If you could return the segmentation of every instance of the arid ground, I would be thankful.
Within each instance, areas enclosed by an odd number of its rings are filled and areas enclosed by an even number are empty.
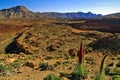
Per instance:
[[[86,20],[64,19],[0,19],[0,80],[42,80],[49,74],[54,74],[62,80],[72,80],[69,78],[65,77],[61,77],[60,74],[63,73],[69,74],[73,72],[78,62],[77,52],[79,51],[81,40],[83,43],[84,50],[85,56],[85,66],[88,72],[87,76],[85,80],[93,80],[95,77],[99,72],[101,64],[103,58],[106,54],[110,54],[105,60],[104,66],[105,80],[116,80],[120,80],[120,78],[116,79],[115,78],[115,76],[120,76],[120,41],[119,24],[115,25],[116,23],[119,19],[116,19],[117,20],[113,23],[113,26],[109,21],[113,20],[112,23],[115,19],[106,20],[91,20],[91,22]],[[116,25],[117,29],[112,28]]]

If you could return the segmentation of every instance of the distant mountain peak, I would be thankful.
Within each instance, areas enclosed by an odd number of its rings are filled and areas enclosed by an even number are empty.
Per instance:
[[[15,8],[17,10],[18,9],[19,10],[23,10],[28,11],[28,9],[24,6],[17,6],[12,8]]]
[[[28,9],[24,6],[20,5],[19,6],[15,6],[16,8],[20,8],[21,10],[21,8]]]
[[[88,13],[91,14],[93,13],[89,11]]]
[[[7,18],[36,18],[37,16],[36,16],[36,13],[32,12],[32,11],[30,11],[25,7],[24,6],[16,6],[11,8],[4,9],[0,10],[0,13],[1,13],[2,17],[7,17]],[[1,16],[0,16],[1,17]]]
[[[25,11],[25,12],[29,11],[26,7],[22,6],[15,6],[15,7],[4,9],[0,10],[3,11],[12,11],[16,12]]]

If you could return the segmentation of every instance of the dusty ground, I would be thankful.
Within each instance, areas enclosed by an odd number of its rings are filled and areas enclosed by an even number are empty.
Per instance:
[[[87,50],[86,45],[92,41],[96,40],[96,36],[88,37],[84,36],[84,33],[91,33],[102,34],[100,37],[106,36],[101,32],[97,32],[86,30],[80,30],[70,27],[71,26],[53,24],[53,21],[55,22],[55,20],[50,20],[51,21],[45,20],[47,21],[42,20],[38,21],[34,21],[34,23],[31,23],[31,21],[25,21],[23,24],[21,21],[17,21],[17,25],[14,21],[9,21],[8,19],[7,24],[3,21],[1,26],[0,24],[0,38],[1,36],[0,43],[1,48],[0,50],[1,54],[0,55],[0,64],[8,64],[12,65],[13,62],[17,60],[19,61],[19,63],[15,65],[13,69],[13,73],[10,73],[10,76],[0,76],[0,79],[3,80],[44,80],[42,79],[48,75],[48,74],[53,73],[57,76],[61,75],[60,74],[60,72],[71,73],[74,69],[78,61],[78,58],[76,57],[70,57],[69,52],[70,49],[74,49],[75,51],[75,55],[77,51],[75,50],[78,50],[80,45],[79,45],[81,40],[84,41],[85,52]],[[85,64],[87,68],[88,74],[88,76],[86,80],[92,80],[98,72],[100,67],[101,61],[104,55],[105,55],[104,52],[93,51],[95,52],[86,52],[85,57]],[[4,48],[11,43],[15,42],[15,40],[17,45],[13,45],[13,48],[18,47],[17,49],[20,49],[19,54],[14,53],[14,54],[5,53]],[[47,63],[51,66],[54,67],[47,70],[41,71],[39,67],[39,65],[41,62]],[[118,63],[119,60],[118,59],[112,60],[112,57],[108,57],[105,61],[105,67],[104,65],[105,69],[109,63],[114,62],[114,65]],[[105,76],[106,79],[104,80],[112,80],[111,77],[112,76]],[[18,33],[22,32],[24,32],[16,39],[14,39]],[[61,63],[57,66],[54,66],[56,62],[60,62]],[[24,65],[28,62],[32,64],[33,65]],[[63,78],[60,79],[63,80],[67,80],[69,79]],[[49,49],[46,48],[48,47]]]
[[[47,62],[51,65],[55,64],[56,61],[65,62],[65,61],[69,61],[68,66],[72,66],[74,67],[76,66],[72,64],[75,63],[76,63],[78,59],[77,58],[73,59],[65,59],[61,58],[59,59],[55,59],[45,60],[40,58],[36,58],[33,60],[27,60],[29,62],[33,62],[31,63],[35,64],[35,67],[33,68],[26,66],[21,66],[15,69],[15,74],[14,74],[10,76],[2,77],[1,75],[0,79],[11,80],[43,80],[43,78],[47,76],[47,75],[51,73],[55,73],[58,77],[59,76],[59,72],[63,72],[70,73],[73,71],[73,67],[71,70],[68,70],[68,67],[64,65],[62,65],[58,67],[55,68],[55,70],[49,70],[41,71],[38,69],[37,69],[40,62]],[[91,58],[93,60],[88,61],[87,59],[86,61],[86,65],[88,73],[88,78],[85,80],[92,80],[98,72],[100,67],[100,65],[103,55],[100,53],[90,53],[86,54],[86,56],[87,58]],[[8,63],[10,63],[10,61],[13,62],[12,60],[15,60],[19,58],[20,57],[16,57],[14,54],[12,58],[9,58],[8,62],[6,59],[7,64]],[[110,57],[108,57],[105,62],[105,66],[104,67],[112,62],[113,62]],[[106,79],[104,80],[111,80],[111,77],[110,76],[106,76]],[[118,60],[113,61],[116,62],[118,62]],[[61,79],[64,80],[66,80],[66,78]],[[24,61],[26,62],[26,60],[23,60]]]

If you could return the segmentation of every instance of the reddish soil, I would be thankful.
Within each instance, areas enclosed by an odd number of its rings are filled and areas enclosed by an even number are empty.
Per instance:
[[[0,25],[0,33],[3,34],[15,34],[22,31],[26,29],[26,27],[13,25]]]

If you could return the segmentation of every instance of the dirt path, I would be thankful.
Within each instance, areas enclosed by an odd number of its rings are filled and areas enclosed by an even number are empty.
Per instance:
[[[71,28],[72,32],[77,33],[88,32],[92,32],[94,31],[86,30],[80,30],[73,28]]]

